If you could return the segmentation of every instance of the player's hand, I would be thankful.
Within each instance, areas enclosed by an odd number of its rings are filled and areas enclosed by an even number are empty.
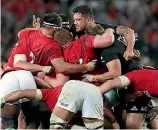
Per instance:
[[[47,74],[51,73],[54,69],[54,67],[52,66],[43,66],[42,71],[43,72]]]
[[[35,15],[33,15],[33,24],[32,22],[33,27],[39,29],[40,27],[40,18],[37,18],[36,20]]]
[[[89,82],[93,82],[93,75],[87,74],[86,74],[82,76],[83,80],[81,81]]]
[[[3,108],[6,102],[4,98],[1,98],[0,101],[0,107]]]
[[[139,50],[135,50],[134,48],[133,53],[134,51],[134,57],[140,58],[140,54]]]
[[[127,61],[132,59],[134,56],[134,52],[132,51],[128,51],[126,48],[126,52],[125,50],[123,57],[126,59],[124,60],[128,60]]]
[[[89,62],[86,64],[87,70],[88,71],[93,71],[95,69],[96,65],[96,60],[92,60],[94,61]]]

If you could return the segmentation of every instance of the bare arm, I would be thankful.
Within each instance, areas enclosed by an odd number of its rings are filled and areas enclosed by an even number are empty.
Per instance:
[[[108,47],[113,44],[115,38],[114,37],[114,33],[113,35],[114,31],[113,29],[106,29],[105,33],[102,35],[96,35],[94,41],[93,46],[94,44],[94,48],[104,48]]]
[[[126,58],[124,59],[128,60],[134,57],[131,56],[135,56],[133,54],[133,50],[135,43],[135,37],[134,30],[130,28],[120,25],[118,27],[117,25],[116,32],[118,35],[122,35],[125,39],[127,43],[127,47],[126,51],[129,53],[130,53],[132,54],[127,54],[128,55],[124,57]],[[126,52],[125,54],[126,55]]]
[[[0,62],[0,78],[1,76],[4,72],[5,70],[6,65],[7,67],[7,63],[3,62]]]
[[[112,80],[109,80],[103,84],[99,87],[100,91],[102,94],[106,93],[112,89],[117,88],[122,88],[126,87],[130,84],[130,80],[125,76],[120,76]]]
[[[52,65],[61,73],[66,74],[70,74],[82,72],[85,72],[94,70],[95,64],[97,63],[93,62],[90,62],[86,64],[72,64],[65,62],[63,58],[57,58],[52,60],[51,61]]]
[[[14,57],[14,67],[20,67],[26,70],[33,72],[37,72],[42,71],[46,73],[50,73],[53,69],[53,67],[49,66],[43,66],[35,64],[34,64],[27,62],[27,58],[25,54],[16,54]]]
[[[32,100],[36,97],[36,89],[27,89],[25,90],[21,90],[13,92],[12,93],[8,95],[4,98],[6,103],[11,103],[23,98],[26,98]]]
[[[106,65],[108,69],[108,72],[105,73],[100,75],[93,75],[93,77],[92,77],[94,81],[97,81],[104,82],[108,80],[116,78],[116,77],[121,75],[121,64],[119,59],[114,59],[116,60],[113,60],[107,63]]]
[[[20,67],[26,70],[33,72],[37,72],[42,71],[43,66],[41,66],[36,64],[32,64],[28,62],[24,61],[20,61],[16,62],[17,63],[13,66],[16,67]]]

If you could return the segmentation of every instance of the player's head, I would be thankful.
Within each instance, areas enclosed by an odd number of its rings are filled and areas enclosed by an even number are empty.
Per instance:
[[[86,34],[92,35],[96,36],[94,35],[102,35],[105,31],[103,27],[101,25],[97,24],[89,24],[86,29]]]
[[[69,19],[63,14],[57,14],[61,17],[62,21],[62,27],[68,29],[69,29],[70,24],[69,23]]]
[[[60,16],[58,14],[54,13],[48,13],[47,15],[46,13],[42,21],[42,27],[50,30],[56,30],[62,27],[62,20]]]
[[[57,40],[60,44],[62,46],[66,45],[68,43],[72,42],[73,38],[72,34],[66,29],[63,28],[59,29],[59,30],[55,32],[54,36],[54,40]]]
[[[73,16],[75,27],[76,25],[76,31],[79,32],[85,30],[88,25],[89,24],[94,22],[93,13],[92,9],[88,6],[86,5],[81,5],[76,7],[72,10],[74,14],[74,16]]]

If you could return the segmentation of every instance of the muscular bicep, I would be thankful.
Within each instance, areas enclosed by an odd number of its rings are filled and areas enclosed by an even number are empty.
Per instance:
[[[106,64],[107,67],[109,72],[113,73],[116,77],[117,76],[121,75],[121,63],[119,59],[115,59],[111,61],[110,61],[107,63]],[[115,76],[114,78],[116,78]]]
[[[96,35],[94,39],[93,46],[94,44],[94,48],[105,48],[110,46],[110,44],[111,46],[114,41],[114,35],[113,34],[109,35],[108,34],[106,35],[107,34],[100,36],[102,35]]]

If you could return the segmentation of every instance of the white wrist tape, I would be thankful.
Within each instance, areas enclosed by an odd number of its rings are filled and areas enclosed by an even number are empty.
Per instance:
[[[120,78],[121,82],[121,87],[123,88],[127,87],[130,83],[130,81],[127,77],[122,75],[122,76],[117,77]]]
[[[36,89],[36,96],[33,100],[33,102],[37,102],[41,100],[42,98],[42,93],[40,89]]]

